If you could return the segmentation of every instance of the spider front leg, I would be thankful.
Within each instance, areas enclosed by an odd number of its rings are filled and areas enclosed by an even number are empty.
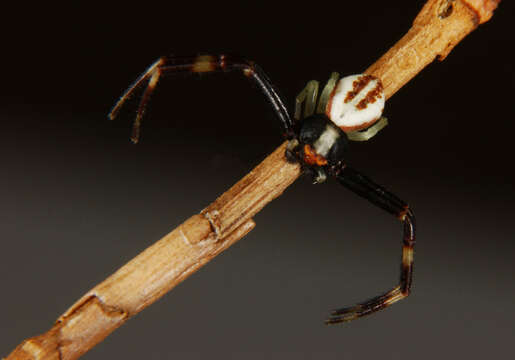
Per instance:
[[[315,111],[316,104],[318,95],[319,82],[315,80],[310,80],[307,84],[305,88],[297,95],[295,103],[295,108],[294,119],[299,122],[303,117],[308,117],[312,115]],[[305,102],[304,116],[302,116],[302,104]]]
[[[162,75],[169,75],[183,73],[199,73],[216,72],[238,70],[256,83],[273,107],[285,130],[286,137],[292,138],[294,133],[293,127],[293,123],[283,102],[279,94],[266,74],[258,65],[251,61],[236,57],[227,55],[201,55],[203,56],[183,57],[178,57],[170,56],[162,57],[153,64],[128,88],[115,105],[109,114],[109,118],[114,119],[123,105],[134,93],[139,88],[147,81],[147,85],[139,105],[136,118],[134,122],[131,140],[136,144],[139,139],[141,122],[148,102]]]
[[[360,317],[370,314],[387,307],[409,295],[412,281],[415,237],[415,218],[413,213],[409,206],[395,195],[382,187],[376,184],[370,179],[351,168],[341,165],[330,170],[340,183],[359,195],[367,199],[377,206],[392,214],[403,222],[403,238],[401,272],[399,285],[387,292],[364,302],[351,307],[346,307],[333,311],[330,317],[326,321],[327,324],[334,324],[353,320]]]

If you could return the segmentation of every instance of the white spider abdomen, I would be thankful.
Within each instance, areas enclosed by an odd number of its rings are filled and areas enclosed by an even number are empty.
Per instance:
[[[326,114],[333,122],[345,132],[349,132],[363,129],[371,125],[380,118],[384,108],[385,98],[381,81],[377,78],[373,76],[365,74],[358,74],[345,77],[339,80],[327,105]]]

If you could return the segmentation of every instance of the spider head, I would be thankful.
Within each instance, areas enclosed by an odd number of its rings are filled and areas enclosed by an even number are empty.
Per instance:
[[[324,114],[315,114],[303,119],[301,123],[297,139],[293,140],[295,149],[291,149],[299,160],[310,168],[315,168],[319,169],[335,165],[342,161],[348,146],[347,135],[339,128]]]

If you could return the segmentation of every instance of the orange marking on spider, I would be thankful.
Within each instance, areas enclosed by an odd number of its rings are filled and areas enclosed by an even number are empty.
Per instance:
[[[322,156],[316,153],[316,152],[310,145],[306,144],[304,146],[304,160],[306,164],[322,166],[327,165],[327,159],[326,159]]]

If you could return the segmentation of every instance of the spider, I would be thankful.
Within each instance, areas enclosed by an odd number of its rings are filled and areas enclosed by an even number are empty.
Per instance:
[[[385,99],[380,80],[372,76],[363,74],[349,76],[339,79],[339,73],[333,73],[319,97],[318,94],[319,83],[313,80],[309,82],[296,98],[295,111],[292,120],[280,95],[264,71],[255,63],[238,57],[226,55],[204,55],[187,57],[163,56],[153,64],[128,88],[115,105],[108,116],[114,120],[125,101],[146,82],[147,84],[139,105],[133,127],[131,139],[136,144],[139,139],[141,122],[147,103],[161,76],[182,73],[202,73],[238,70],[256,83],[270,103],[284,128],[284,135],[289,141],[285,155],[288,161],[300,163],[304,171],[311,174],[315,183],[324,182],[329,174],[344,186],[399,219],[403,225],[401,269],[399,284],[389,291],[353,306],[340,308],[331,312],[325,324],[333,324],[350,321],[385,308],[409,295],[412,281],[415,235],[415,218],[413,212],[407,204],[392,193],[374,182],[369,178],[345,164],[344,159],[349,140],[356,141],[366,141],[387,125],[386,119],[381,116]]]

